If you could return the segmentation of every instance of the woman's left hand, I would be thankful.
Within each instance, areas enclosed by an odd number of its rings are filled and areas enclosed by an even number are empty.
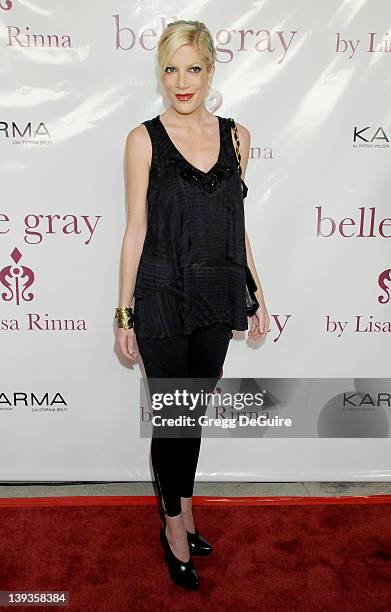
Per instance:
[[[251,317],[250,329],[247,337],[255,341],[258,341],[265,337],[268,331],[270,325],[270,321],[266,306],[264,303],[261,303],[255,314]]]

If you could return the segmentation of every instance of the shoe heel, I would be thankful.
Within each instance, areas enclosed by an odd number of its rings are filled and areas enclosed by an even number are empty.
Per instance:
[[[165,527],[163,527],[160,532],[160,537],[164,552],[164,557],[167,564],[170,577],[173,582],[189,590],[195,590],[199,588],[200,582],[199,576],[191,558],[186,562],[182,561],[175,556],[170,547],[165,531]]]
[[[190,553],[197,556],[205,556],[210,555],[213,551],[213,547],[196,529],[195,533],[187,532],[187,537],[189,545]]]

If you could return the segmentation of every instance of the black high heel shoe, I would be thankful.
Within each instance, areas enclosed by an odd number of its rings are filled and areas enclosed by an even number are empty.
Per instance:
[[[190,553],[194,555],[201,556],[205,556],[209,555],[213,552],[213,548],[211,544],[196,530],[194,534],[188,531],[187,532],[187,536],[189,545]]]
[[[175,556],[171,549],[166,535],[165,526],[160,529],[160,538],[163,546],[166,563],[167,563],[170,576],[173,582],[189,590],[195,590],[199,588],[200,582],[199,576],[193,563],[191,556],[188,562],[182,561]]]

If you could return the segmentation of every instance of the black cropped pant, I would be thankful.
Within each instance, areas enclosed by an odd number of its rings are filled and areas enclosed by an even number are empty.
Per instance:
[[[202,386],[202,377],[213,383],[208,391],[212,391],[217,381],[225,359],[232,333],[230,326],[223,323],[217,323],[212,325],[196,329],[189,335],[182,335],[157,339],[137,337],[137,343],[144,365],[150,392],[152,392],[150,378],[192,378],[192,390],[196,389],[198,384]],[[181,497],[188,498],[192,496],[201,442],[201,428],[199,427],[194,437],[158,437],[154,426],[151,443],[151,459],[160,503],[164,513],[169,516],[178,516],[181,512]],[[206,412],[206,407],[197,408],[197,416]]]

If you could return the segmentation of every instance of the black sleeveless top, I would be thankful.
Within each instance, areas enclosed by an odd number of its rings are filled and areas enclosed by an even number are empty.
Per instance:
[[[245,268],[247,264],[245,242],[245,225],[243,199],[247,194],[247,187],[239,175],[230,122],[228,118],[218,116],[220,135],[220,149],[217,162],[206,174],[188,162],[171,141],[158,115],[144,122],[152,142],[152,156],[147,197],[147,230],[137,273],[134,296],[134,331],[137,337],[162,338],[181,334],[189,335],[194,329],[222,321],[237,330],[248,330],[245,293],[246,281]]]

